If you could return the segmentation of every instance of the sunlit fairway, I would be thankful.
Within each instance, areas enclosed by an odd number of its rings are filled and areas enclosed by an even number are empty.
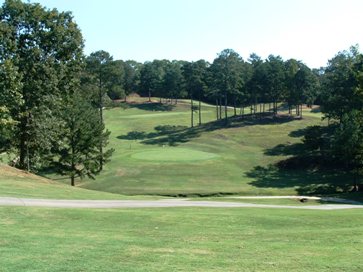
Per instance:
[[[166,208],[162,209],[58,209],[19,207],[0,207],[0,270],[5,272],[20,271],[164,271],[302,271],[310,272],[317,271],[336,272],[340,271],[359,272],[363,270],[361,255],[363,239],[363,214],[361,210],[326,211],[255,209]]]

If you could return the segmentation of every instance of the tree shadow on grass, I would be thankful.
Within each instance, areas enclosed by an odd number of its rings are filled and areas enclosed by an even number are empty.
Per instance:
[[[280,169],[279,167],[272,165],[266,166],[268,167],[257,166],[245,174],[246,176],[253,179],[249,184],[256,187],[263,188],[290,188],[294,187],[296,191],[299,195],[317,195],[338,194],[351,191],[352,185],[352,179],[353,177],[348,174],[337,171],[332,171],[296,170]]]
[[[299,195],[328,195],[346,193],[351,191],[356,177],[352,174],[342,170],[339,165],[323,160],[321,156],[307,149],[303,142],[291,144],[280,144],[265,150],[264,154],[270,156],[287,156],[287,158],[276,163],[266,166],[256,166],[245,174],[248,177],[253,179],[249,184],[256,187],[263,188],[294,188]],[[294,137],[300,137],[304,135],[305,128],[290,132],[289,136]]]
[[[175,105],[159,103],[151,102],[147,102],[149,103],[139,103],[131,104],[130,102],[129,107],[131,108],[135,108],[146,111],[172,111],[175,107]]]
[[[184,126],[171,126],[173,125],[157,126],[154,128],[155,132],[147,133],[146,132],[134,131],[129,132],[125,135],[121,135],[116,138],[126,140],[141,140],[141,143],[151,145],[163,145],[176,146],[182,143],[185,143],[195,138],[200,137],[203,133],[217,130],[258,125],[280,124],[292,121],[296,119],[284,116],[278,117],[272,117],[271,115],[267,115],[262,118],[253,118],[252,116],[238,117],[231,117],[227,119],[227,123],[224,119],[207,123],[191,128]]]

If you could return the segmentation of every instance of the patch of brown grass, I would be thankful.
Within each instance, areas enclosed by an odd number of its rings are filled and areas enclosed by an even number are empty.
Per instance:
[[[33,174],[26,171],[14,168],[7,165],[1,164],[0,165],[0,176],[3,177],[12,177],[23,178],[26,180],[35,180],[39,181],[43,183],[54,183],[54,182],[50,180]]]

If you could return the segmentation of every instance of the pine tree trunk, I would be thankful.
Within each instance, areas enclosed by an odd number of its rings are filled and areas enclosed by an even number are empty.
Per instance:
[[[27,138],[26,134],[27,134],[26,128],[27,124],[27,118],[25,117],[21,119],[20,128],[20,135],[19,154],[19,165],[18,165],[20,169],[26,169],[26,165],[25,161],[27,152]]]
[[[73,174],[71,177],[71,186],[75,186],[75,179]]]
[[[221,120],[222,118],[222,98],[220,98],[219,105],[219,114]]]
[[[193,99],[191,95],[191,127],[193,128],[194,127],[193,112]]]
[[[148,94],[148,100],[149,98],[148,102],[151,102],[151,91],[149,89]]]
[[[216,97],[216,119],[219,120],[219,109],[218,104],[218,100]]]
[[[199,125],[203,124],[202,123],[201,116],[201,101],[199,96]]]
[[[227,102],[228,104],[227,98],[227,94],[225,94],[225,122],[227,125],[228,119],[228,111],[227,113],[228,109]]]
[[[71,179],[71,186],[75,186],[75,176],[74,171],[76,167],[75,165],[75,161],[74,159],[75,153],[73,137],[71,139],[71,172],[72,170]]]
[[[236,101],[236,99],[234,99],[234,116],[237,116]]]
[[[100,120],[101,124],[104,124],[103,115],[103,109],[102,92],[102,84],[101,77],[100,75],[99,82],[99,97],[100,115]],[[103,145],[102,140],[101,138],[99,145],[100,158],[99,161],[99,171],[102,171],[103,169]]]

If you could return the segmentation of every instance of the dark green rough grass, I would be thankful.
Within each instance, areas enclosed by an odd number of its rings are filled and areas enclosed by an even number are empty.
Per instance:
[[[363,271],[363,262],[361,256],[363,240],[363,213],[359,210],[329,211],[280,210],[264,209],[215,209],[193,208],[88,210],[74,209],[19,208],[0,207],[0,271],[7,271],[309,271]]]

